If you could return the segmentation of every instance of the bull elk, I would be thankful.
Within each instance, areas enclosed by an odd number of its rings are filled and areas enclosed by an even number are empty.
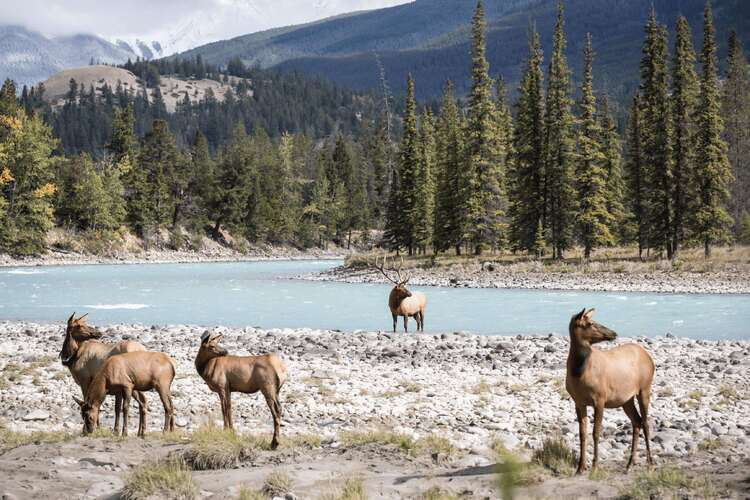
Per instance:
[[[386,269],[386,256],[384,256],[382,265],[378,265],[377,258],[374,266],[387,280],[394,284],[394,286],[389,295],[388,304],[393,320],[393,331],[396,332],[397,326],[397,320],[399,316],[403,316],[404,327],[404,331],[408,333],[408,317],[415,317],[417,324],[417,331],[424,331],[424,313],[426,306],[427,299],[424,293],[418,292],[411,292],[406,286],[411,276],[402,279],[401,270],[403,263],[403,258],[397,269],[393,269],[398,277],[394,280],[388,273]]]
[[[233,429],[231,399],[231,392],[251,394],[261,391],[272,414],[274,430],[271,446],[274,449],[278,447],[282,409],[278,399],[279,392],[285,380],[286,368],[282,360],[275,353],[257,356],[236,356],[228,355],[228,351],[218,344],[223,335],[206,332],[201,336],[201,344],[195,360],[196,370],[212,391],[217,393],[220,400],[225,429]]]
[[[596,468],[598,460],[598,447],[604,409],[622,407],[632,423],[631,453],[627,466],[627,470],[636,463],[636,458],[640,429],[643,428],[649,465],[653,464],[650,447],[650,432],[648,420],[648,410],[655,367],[652,359],[645,349],[634,343],[625,344],[605,351],[592,347],[594,343],[613,340],[618,336],[615,332],[592,320],[594,309],[584,310],[572,317],[569,324],[570,346],[567,361],[566,388],[575,403],[577,419],[579,424],[580,454],[577,475],[586,470],[587,412],[587,407],[594,406],[594,426],[593,430],[594,450],[592,469]],[[640,414],[634,405],[637,398]]]
[[[90,384],[84,401],[74,398],[81,408],[85,434],[92,433],[98,420],[98,415],[102,402],[108,394],[122,397],[123,403],[122,407],[123,423],[122,436],[128,436],[128,410],[131,397],[135,391],[145,392],[151,390],[157,390],[164,408],[164,432],[174,431],[174,408],[171,395],[171,384],[176,373],[176,361],[164,353],[156,352],[131,352],[112,356],[107,359],[102,368]],[[145,412],[140,412],[138,437],[145,437]]]
[[[100,331],[86,324],[88,313],[76,319],[74,313],[68,318],[65,338],[60,353],[61,363],[68,368],[75,382],[80,386],[84,400],[91,382],[109,357],[128,352],[137,352],[146,351],[145,347],[140,343],[132,341],[125,341],[114,344],[106,344],[99,341],[102,336]],[[114,432],[119,435],[120,429],[120,414],[122,398],[116,394]],[[134,395],[139,405],[141,414],[146,411],[146,399],[141,393],[136,391]]]

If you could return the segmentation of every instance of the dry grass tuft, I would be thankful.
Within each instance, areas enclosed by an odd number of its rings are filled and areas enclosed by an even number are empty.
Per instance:
[[[238,493],[237,500],[267,500],[267,498],[261,491],[253,490],[246,486],[242,486]]]
[[[666,466],[641,472],[620,491],[621,497],[626,499],[641,500],[656,498],[714,498],[719,496],[718,489],[708,476],[702,475],[693,475],[675,467]]]
[[[428,490],[421,494],[419,498],[421,500],[459,500],[460,496],[450,490],[444,489],[438,486],[433,486]]]
[[[191,500],[197,497],[198,489],[193,480],[191,472],[181,460],[166,460],[157,462],[147,463],[139,466],[126,475],[121,496],[123,500],[139,500],[158,497],[182,500]]]
[[[281,470],[278,470],[271,473],[266,479],[262,491],[265,495],[271,498],[279,496],[283,496],[292,493],[293,485],[293,481],[285,471]]]
[[[503,443],[499,440],[495,440],[491,447],[497,455],[498,463],[496,467],[497,477],[497,485],[502,498],[509,499],[514,498],[517,486],[526,486],[537,483],[543,480],[543,470],[536,464],[523,461],[510,451],[506,449]]]
[[[181,459],[194,470],[209,470],[229,468],[237,466],[242,462],[255,458],[257,450],[261,448],[270,448],[270,442],[267,446],[263,440],[251,437],[242,436],[230,430],[225,430],[209,424],[199,428],[191,436],[191,446],[181,453]]]
[[[535,449],[532,457],[532,461],[551,471],[556,475],[565,476],[569,476],[574,472],[576,465],[576,454],[565,442],[561,436],[552,436],[544,439],[541,448]]]
[[[346,479],[339,489],[319,496],[319,500],[367,500],[367,496],[364,487],[363,480],[358,477],[351,477]]]
[[[18,432],[6,429],[0,426],[0,450],[4,451],[28,444],[42,444],[59,443],[69,441],[75,439],[78,435],[62,431],[37,431],[29,433]]]

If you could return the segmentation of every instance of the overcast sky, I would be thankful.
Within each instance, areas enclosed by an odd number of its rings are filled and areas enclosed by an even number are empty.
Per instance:
[[[212,32],[218,27],[229,37],[275,27],[301,23],[355,10],[372,9],[405,3],[409,0],[0,0],[0,24],[18,24],[47,35],[82,33],[97,34],[107,38],[124,37],[147,37],[171,32],[188,23],[208,19],[213,27],[206,28]]]

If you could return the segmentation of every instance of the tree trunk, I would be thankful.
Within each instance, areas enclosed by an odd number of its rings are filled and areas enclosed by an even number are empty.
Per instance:
[[[455,247],[455,251],[457,256],[461,256],[461,245],[459,242]]]
[[[704,241],[704,254],[705,258],[710,258],[711,254],[711,248],[710,243],[708,238],[707,237]]]

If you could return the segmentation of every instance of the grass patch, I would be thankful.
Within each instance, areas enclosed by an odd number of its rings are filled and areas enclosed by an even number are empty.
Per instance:
[[[686,497],[713,498],[718,496],[717,488],[707,476],[690,474],[680,469],[669,466],[641,472],[619,494],[624,498],[636,500],[645,500],[653,498],[679,498]]]
[[[342,432],[339,437],[340,441],[347,447],[360,446],[369,444],[386,445],[394,445],[400,449],[409,452],[415,448],[416,444],[415,440],[404,434],[397,433],[392,431],[379,430],[377,431],[350,431]]]
[[[242,486],[238,493],[237,500],[267,500],[267,498],[262,492],[257,490],[253,490],[246,486]]]
[[[419,498],[421,500],[458,500],[461,498],[459,496],[450,490],[442,488],[438,486],[433,486],[428,490],[421,494]]]
[[[486,380],[482,379],[474,386],[470,390],[471,394],[479,395],[486,394],[491,392],[491,388],[490,384],[488,384]]]
[[[377,395],[380,397],[391,399],[399,396],[402,395],[402,392],[394,390],[390,390],[392,391],[386,391]]]
[[[17,432],[0,427],[0,450],[4,451],[28,444],[45,444],[66,442],[76,438],[78,434],[73,434],[63,431],[37,431],[29,433]]]
[[[720,439],[705,439],[700,442],[697,446],[699,450],[704,451],[714,451],[721,448],[724,445]]]
[[[267,477],[262,489],[262,492],[269,497],[284,496],[292,492],[293,486],[293,481],[285,471],[279,470],[273,472]]]
[[[422,386],[412,381],[406,380],[402,380],[399,385],[406,392],[416,393],[422,391]]]
[[[696,401],[700,401],[705,395],[704,391],[698,390],[694,390],[688,393],[688,397]]]
[[[561,436],[552,436],[544,439],[541,447],[534,450],[532,457],[533,462],[551,471],[556,475],[565,476],[569,476],[574,472],[576,465],[576,455],[572,449],[568,447],[564,440]]]
[[[363,479],[356,477],[347,478],[338,490],[323,494],[318,498],[321,500],[366,500],[367,498],[364,488]]]
[[[723,384],[718,391],[718,395],[722,396],[725,400],[737,400],[741,399],[741,398],[738,392],[734,387],[727,384]]]
[[[192,475],[186,464],[179,460],[164,460],[140,465],[126,475],[121,496],[124,500],[139,500],[154,497],[160,497],[183,500],[191,500],[197,497],[198,489],[193,480]]]
[[[660,397],[672,397],[675,395],[674,390],[670,387],[665,387],[659,391],[657,395]]]
[[[589,479],[593,481],[600,481],[608,479],[610,476],[610,471],[605,468],[601,466],[597,466],[597,468],[592,470],[589,474]]]
[[[267,445],[262,439],[251,438],[238,434],[231,430],[225,430],[210,424],[199,428],[191,436],[191,446],[181,453],[181,457],[188,466],[194,470],[211,470],[235,467],[244,461],[254,458],[258,448],[270,448],[270,441]]]
[[[526,486],[540,482],[543,478],[543,470],[536,464],[523,461],[505,447],[499,440],[495,440],[491,446],[497,455],[498,463],[496,467],[497,477],[497,484],[501,497],[505,499],[511,499],[515,497],[515,491],[518,486]]]

